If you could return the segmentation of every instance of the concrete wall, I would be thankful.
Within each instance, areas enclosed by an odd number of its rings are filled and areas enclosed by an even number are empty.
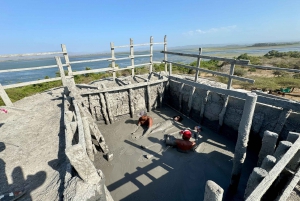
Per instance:
[[[105,123],[105,121],[103,113],[103,109],[106,108],[106,112],[108,113],[108,109],[109,107],[115,121],[117,121],[121,118],[130,116],[129,89],[111,92],[107,92],[107,100],[104,101],[105,106],[103,106],[99,94],[96,94],[83,96],[84,101],[84,105],[88,108],[94,119],[100,123]],[[144,87],[132,88],[132,103],[134,110],[134,115],[138,114],[142,110],[146,111],[148,103],[147,90],[147,86]],[[150,89],[150,104],[151,108],[155,108],[159,106],[159,96],[158,89],[161,84],[150,85]]]
[[[265,130],[273,131],[276,125],[283,122],[278,122],[278,119],[283,109],[274,106],[257,103],[256,105],[251,131],[250,140],[257,139],[260,141]],[[222,134],[234,139],[237,139],[237,132],[243,111],[244,104],[245,100],[232,97],[230,96],[224,118],[224,124],[221,133]],[[225,96],[214,92],[210,92],[207,97],[207,101],[204,105],[203,125],[217,131],[219,120],[219,115],[222,109],[225,100]],[[196,87],[192,100],[192,106],[190,114],[187,114],[187,108],[192,88],[192,86],[184,85],[182,92],[181,112],[190,117],[197,122],[200,122],[201,105],[204,103],[207,91]],[[180,110],[179,104],[181,83],[176,81],[169,81],[169,88],[167,91],[167,98],[166,102],[175,109]],[[292,112],[286,121],[281,132],[279,134],[281,140],[285,140],[289,131],[300,132],[300,114]]]

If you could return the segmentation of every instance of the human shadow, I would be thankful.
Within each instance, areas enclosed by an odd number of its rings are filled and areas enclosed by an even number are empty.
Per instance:
[[[40,171],[33,175],[28,175],[27,178],[28,179],[24,178],[24,174],[22,168],[19,166],[15,167],[12,172],[11,176],[12,180],[12,184],[9,184],[5,169],[6,165],[5,161],[0,158],[0,195],[4,195],[3,201],[4,200],[5,200],[11,192],[21,191],[23,196],[19,199],[26,200],[32,200],[30,193],[44,183],[46,179],[46,172],[44,171]],[[4,143],[0,141],[0,148],[1,146],[0,152],[4,151],[6,147]]]
[[[5,123],[0,123],[0,127],[2,127],[4,124]]]
[[[138,122],[138,120],[129,119],[124,122],[127,124],[137,124]]]

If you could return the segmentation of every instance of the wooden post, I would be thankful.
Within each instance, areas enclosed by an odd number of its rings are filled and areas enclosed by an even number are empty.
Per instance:
[[[58,56],[55,57],[56,61],[56,62],[60,72],[60,78],[61,76],[63,86],[67,86],[66,79],[63,67],[61,61],[60,57]]]
[[[197,63],[197,68],[200,68],[201,60],[200,56],[199,58],[198,56]],[[199,70],[196,70],[195,77],[195,82],[197,82],[199,74]],[[202,53],[202,48],[199,48],[199,57]]]
[[[248,146],[249,135],[252,123],[252,120],[256,104],[257,99],[257,95],[254,93],[248,93],[244,104],[243,114],[242,115],[238,130],[238,138],[236,143],[235,152],[233,160],[233,165],[230,186],[233,191],[236,191],[238,186],[243,166],[244,161],[246,157],[247,146]]]
[[[114,43],[112,42],[110,43],[111,49],[111,57],[112,61],[111,62],[111,66],[113,69],[113,80],[114,82],[116,77],[115,66],[115,61],[116,57],[115,59]]]
[[[150,73],[154,70],[152,69],[153,67],[153,38],[151,35],[150,40],[150,66],[149,73]]]
[[[64,58],[65,58],[65,61],[67,65],[68,71],[68,75],[71,76],[72,76],[72,71],[68,55],[66,47],[64,44],[61,44],[61,46]]]
[[[134,77],[134,50],[133,43],[133,39],[130,38],[130,53],[131,61],[132,73],[132,77]]]
[[[13,106],[13,104],[8,96],[6,92],[0,83],[0,96],[7,107],[8,106]]]
[[[236,60],[233,60],[235,61],[231,63],[230,74],[231,75],[235,74],[234,73],[235,63]],[[227,89],[231,89],[232,82],[232,78],[230,77],[229,76],[228,82]]]
[[[167,51],[167,37],[165,34],[164,39],[164,51]],[[164,53],[165,67],[165,72],[167,72],[167,61],[166,63],[167,59],[167,53]]]

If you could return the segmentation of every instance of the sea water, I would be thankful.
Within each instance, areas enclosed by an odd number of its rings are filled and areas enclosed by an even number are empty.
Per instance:
[[[15,69],[35,67],[51,65],[56,65],[56,61],[54,56],[49,57],[45,58],[41,58],[42,57],[29,58],[23,57],[13,61],[13,58],[5,59],[0,60],[0,84],[6,85],[43,79],[47,76],[51,78],[56,77],[56,73],[59,71],[58,67],[35,70],[22,71],[1,73],[1,70]],[[250,55],[262,55],[266,54],[269,50],[276,50],[281,52],[294,51],[300,51],[300,45],[298,46],[292,46],[265,47],[249,48],[245,47],[241,48],[209,48],[206,52],[204,47],[202,53],[203,55],[218,56],[232,58],[233,56],[237,56],[244,53],[248,53]],[[109,61],[101,61],[97,62],[81,63],[75,64],[71,64],[72,71],[81,71],[86,69],[87,67],[92,69],[107,68],[111,62]],[[110,58],[109,52],[108,54],[69,56],[70,62],[76,61],[97,59]],[[196,60],[196,58],[178,56],[176,55],[168,55],[168,59],[169,61],[185,63],[188,64]],[[183,49],[177,48],[169,51],[183,52],[184,53],[197,54],[199,53],[197,48]],[[135,65],[151,62],[149,57],[136,57],[134,60]],[[154,51],[153,56],[153,61],[161,62],[164,58],[164,54],[159,51]],[[123,68],[131,65],[131,59],[122,60],[116,61],[120,68]],[[130,56],[128,51],[124,53],[116,53],[116,58],[121,58]],[[139,55],[149,54],[149,51],[139,51],[134,54]],[[62,63],[66,63],[63,57],[61,57]]]

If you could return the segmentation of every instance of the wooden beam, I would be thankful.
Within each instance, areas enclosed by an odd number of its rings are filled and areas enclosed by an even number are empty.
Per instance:
[[[234,64],[239,65],[248,65],[250,61],[248,60],[239,60],[231,59],[220,57],[215,57],[203,55],[192,54],[182,53],[172,52],[168,51],[164,50],[166,51],[161,51],[161,53],[168,54],[183,56],[190,57],[206,59],[222,61],[230,62],[228,63],[237,62]],[[165,60],[167,60],[166,58]]]
[[[71,64],[84,63],[92,62],[105,61],[109,61],[113,59],[111,58],[105,58],[101,59],[97,59],[89,60],[73,61],[69,63]]]
[[[150,85],[154,85],[162,82],[166,82],[169,80],[165,78],[163,79],[157,80],[149,82],[145,82],[133,84],[124,86],[114,87],[103,89],[97,91],[84,93],[81,93],[81,95],[85,95],[101,93],[107,92],[118,91],[129,89],[131,88],[131,89],[145,86]]]
[[[44,83],[48,82],[61,80],[61,78],[59,77],[55,78],[52,78],[40,80],[35,81],[25,82],[16,84],[6,85],[2,87],[5,89],[14,88],[30,85],[35,84]]]
[[[236,62],[232,62],[231,64],[230,71],[229,75],[230,75],[228,78],[228,80],[227,89],[231,89],[232,81],[233,78],[231,77],[234,75],[235,63]]]
[[[175,65],[187,68],[196,70],[201,71],[208,73],[215,74],[217,75],[226,77],[242,81],[245,81],[250,83],[254,83],[255,81],[255,80],[247,78],[237,76],[233,75],[231,75],[224,73],[214,71],[201,68],[199,68],[191,66],[185,65],[179,63],[168,61],[165,62],[170,63],[171,63]]]
[[[130,57],[131,61],[131,66],[134,66],[134,51],[133,44],[133,40],[134,39],[130,38],[130,55],[131,59]],[[134,68],[132,68],[132,77],[134,77]]]
[[[4,70],[0,70],[0,73],[13,72],[26,71],[33,70],[37,70],[51,68],[57,68],[57,65],[49,65],[47,66],[42,66],[36,67],[24,68],[12,69]],[[65,66],[67,65],[62,65]]]
[[[151,43],[145,43],[143,44],[136,44],[132,46],[147,46],[151,44]],[[115,46],[115,48],[123,48],[130,47],[130,45],[124,45],[120,46]],[[152,43],[154,45],[160,45],[165,43],[163,42],[160,42],[156,43]]]
[[[115,60],[116,60],[115,56],[114,43],[112,42],[110,43],[111,51],[111,59],[112,57],[111,63],[112,67],[111,65],[113,72],[113,81],[114,81],[116,77],[115,66]]]
[[[197,82],[199,74],[199,70],[197,68],[195,75],[195,82]],[[195,67],[200,68],[201,60],[201,59],[199,56],[197,59],[197,66]],[[199,48],[199,55],[203,54],[202,53],[202,48]]]
[[[164,53],[165,69],[165,72],[167,72],[167,61],[166,63],[167,59],[167,51],[166,53],[167,49],[167,37],[165,34],[164,39],[164,51],[161,53]]]
[[[5,90],[3,89],[5,89],[0,83],[0,96],[7,107],[8,106],[13,106],[13,104],[7,94]]]
[[[154,70],[152,69],[153,67],[153,38],[151,35],[150,40],[150,64],[149,73],[150,73]]]
[[[57,54],[61,54],[64,52],[46,52],[42,53],[34,53],[18,54],[14,54],[4,55],[0,55],[0,58],[4,58],[15,57],[19,57],[32,56],[36,56],[51,55]]]
[[[65,62],[67,66],[68,70],[68,75],[71,76],[72,75],[72,71],[70,63],[69,58],[66,47],[64,44],[61,44],[61,46],[64,58],[65,58]]]
[[[92,73],[101,72],[112,71],[112,68],[100,68],[102,69],[89,70],[79,71],[73,72],[73,75],[88,74]]]

